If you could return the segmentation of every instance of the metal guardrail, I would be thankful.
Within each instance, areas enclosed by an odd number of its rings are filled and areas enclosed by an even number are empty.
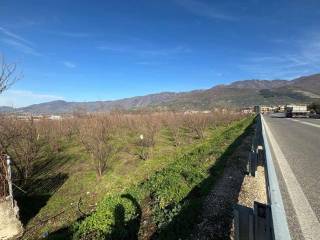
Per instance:
[[[266,123],[261,113],[258,119],[258,123],[257,121],[258,126],[261,130],[262,134],[262,143],[264,147],[265,160],[266,178],[267,189],[268,203],[271,209],[271,222],[273,238],[275,240],[291,240],[285,211],[278,181],[274,164],[268,140],[268,134],[265,127]]]

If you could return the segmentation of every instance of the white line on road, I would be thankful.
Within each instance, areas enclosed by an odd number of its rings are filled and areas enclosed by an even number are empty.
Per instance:
[[[289,195],[291,200],[299,222],[301,230],[303,235],[306,240],[318,240],[320,235],[320,224],[305,195],[290,166],[288,162],[275,139],[273,135],[265,121],[263,120],[265,127],[267,134],[268,132],[269,140],[270,144],[275,154],[281,173],[286,184]]]
[[[303,124],[308,125],[315,127],[320,128],[320,125],[315,124],[308,122],[303,121],[294,119],[289,119],[292,121],[298,122]]]

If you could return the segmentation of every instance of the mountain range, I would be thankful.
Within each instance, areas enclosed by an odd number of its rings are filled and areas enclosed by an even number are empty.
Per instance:
[[[268,105],[273,105],[291,103],[308,103],[320,100],[320,74],[313,74],[315,75],[306,76],[290,80],[250,80],[236,81],[227,85],[218,85],[209,89],[178,93],[172,92],[165,92],[111,101],[77,102],[69,102],[61,100],[36,104],[21,108],[13,108],[5,106],[0,107],[0,112],[18,112],[38,114],[54,114],[71,113],[78,110],[84,110],[89,112],[100,111],[108,111],[116,109],[131,110],[145,108],[160,109],[183,110],[205,110],[217,107],[232,107],[234,108],[251,106],[263,104]]]

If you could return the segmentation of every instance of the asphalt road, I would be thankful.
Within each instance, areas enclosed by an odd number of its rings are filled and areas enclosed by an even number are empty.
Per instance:
[[[292,239],[320,239],[320,235],[316,236],[309,232],[314,232],[319,233],[320,219],[320,119],[291,119],[274,117],[270,116],[264,116],[267,125],[274,139],[274,143],[278,145],[278,151],[275,146],[271,146],[273,158],[275,163],[277,175],[279,180],[280,188],[284,203],[290,232]]]

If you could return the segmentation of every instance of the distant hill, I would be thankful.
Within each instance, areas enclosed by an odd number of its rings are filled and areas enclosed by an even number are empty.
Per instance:
[[[10,112],[14,111],[18,112],[50,114],[51,113],[70,113],[76,110],[80,109],[91,112],[98,111],[109,111],[115,109],[122,109],[127,110],[145,108],[172,109],[176,110],[197,109],[201,110],[208,109],[215,107],[238,107],[251,106],[259,104],[268,104],[305,103],[320,99],[320,74],[316,74],[309,76],[301,77],[290,81],[284,80],[249,80],[237,81],[227,85],[218,85],[209,89],[178,93],[166,92],[111,101],[79,102],[67,102],[61,100],[32,105],[27,107],[14,109],[9,107],[0,107],[0,112]]]
[[[241,81],[237,81],[230,84],[229,87],[234,88],[246,88],[261,89],[265,89],[276,88],[286,86],[293,83],[291,82],[293,81],[281,80],[245,80]]]
[[[15,108],[6,106],[1,106],[0,109],[0,113],[3,112],[1,113],[6,112],[14,112],[15,110]]]

